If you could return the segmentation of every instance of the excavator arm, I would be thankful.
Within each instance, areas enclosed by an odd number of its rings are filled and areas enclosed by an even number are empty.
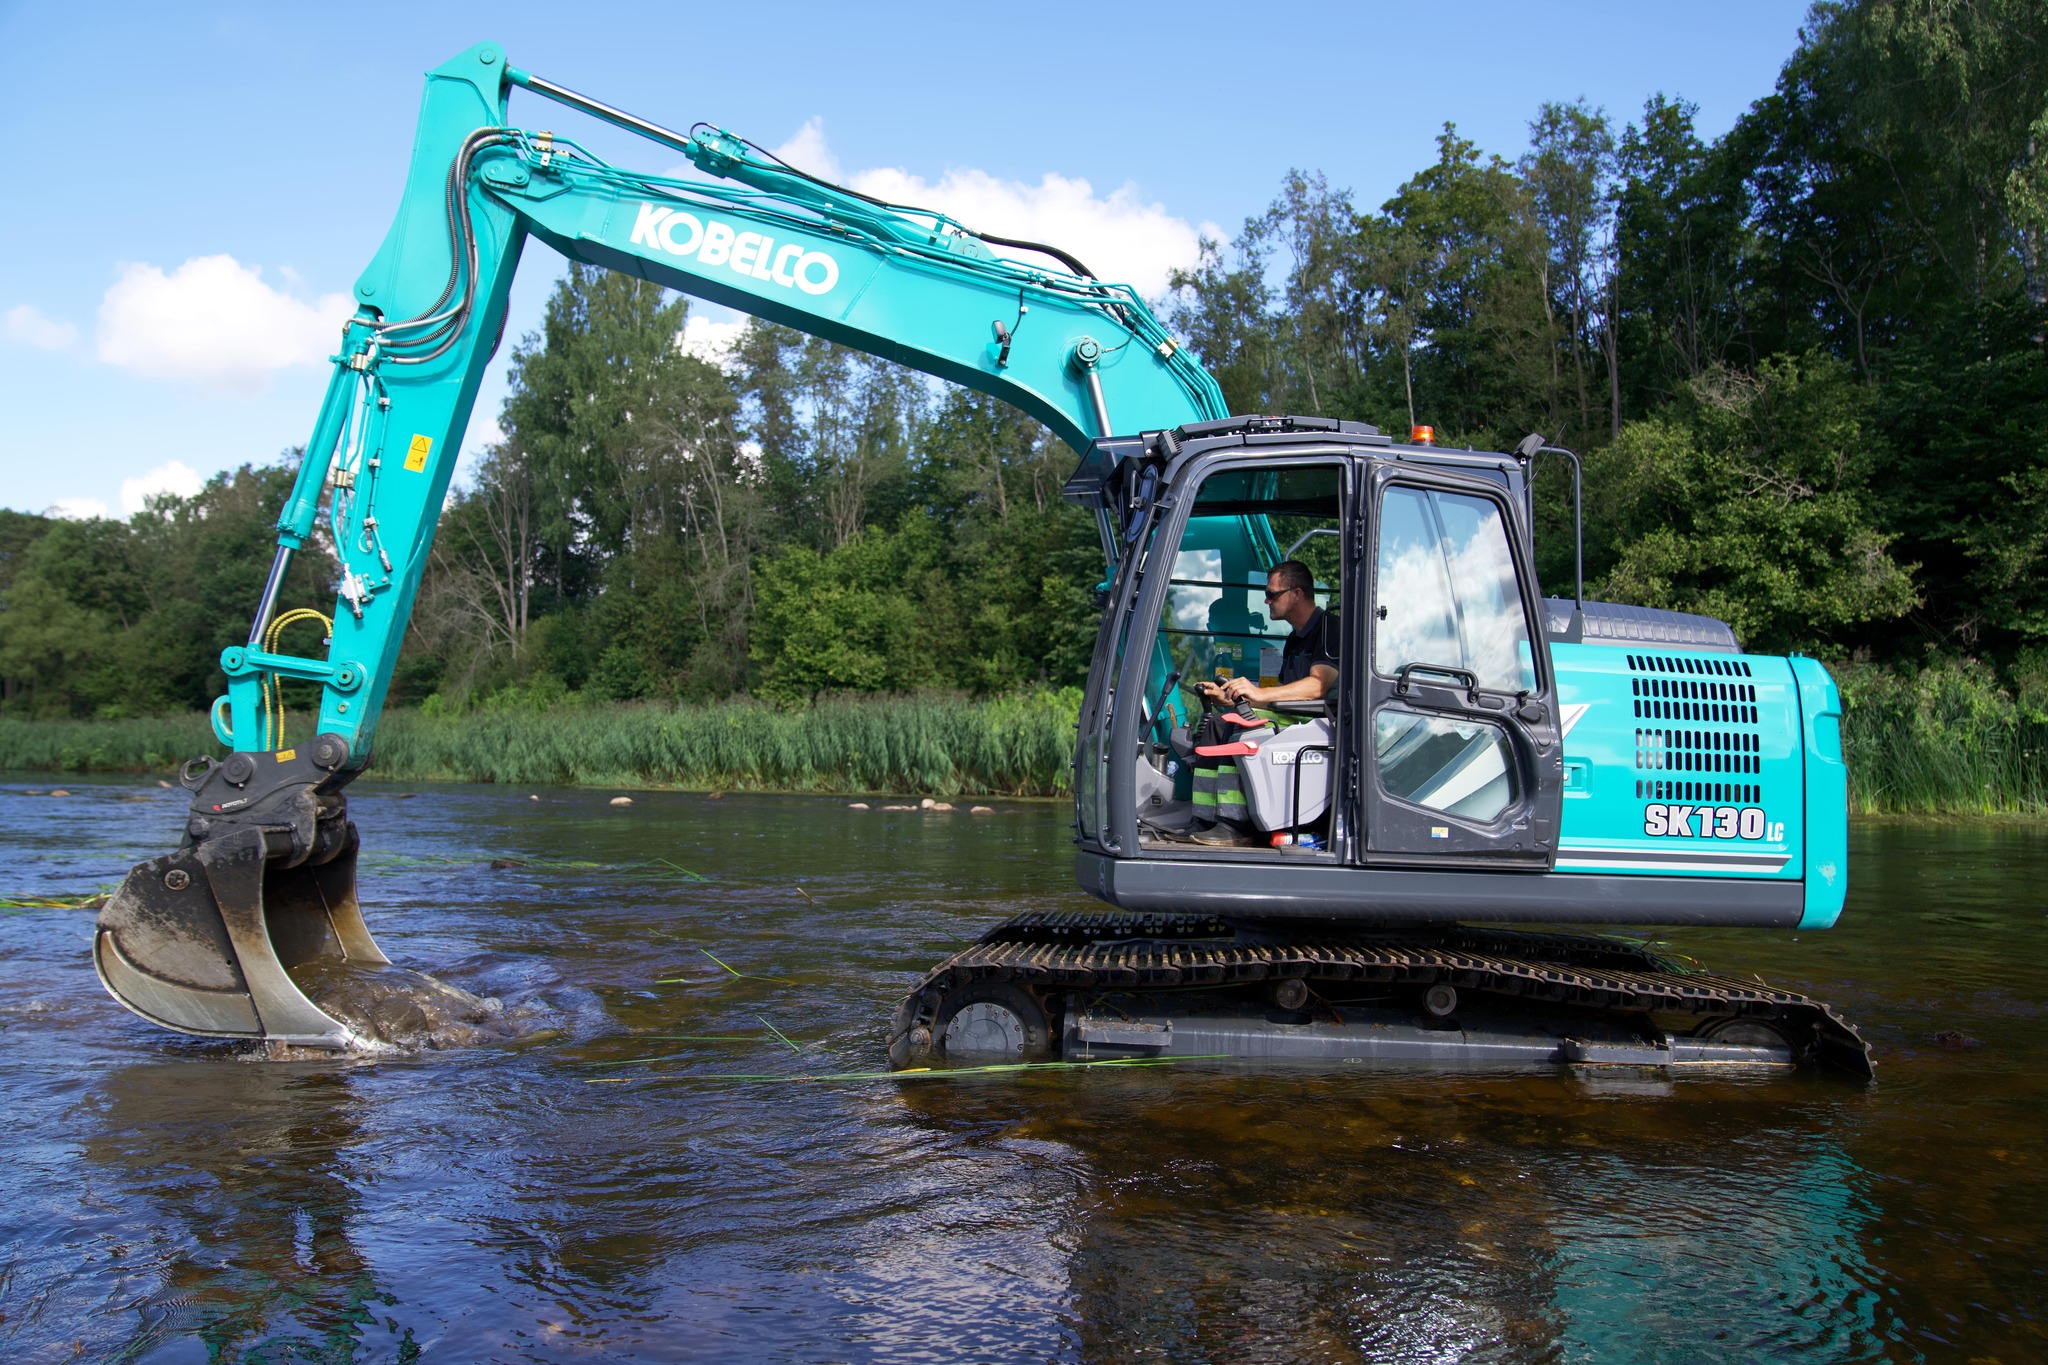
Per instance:
[[[482,43],[429,74],[409,174],[394,226],[363,276],[296,484],[278,520],[278,549],[246,643],[221,655],[229,691],[214,707],[214,727],[230,756],[186,765],[193,802],[182,847],[134,869],[100,915],[94,955],[102,980],[120,1002],[156,1023],[190,1033],[338,1048],[349,1032],[296,988],[289,969],[321,958],[384,962],[354,902],[356,836],[342,791],[370,760],[372,740],[478,388],[504,327],[507,295],[526,238],[536,236],[569,258],[630,274],[998,396],[1039,419],[1079,451],[1115,430],[1137,433],[1226,416],[1220,391],[1128,286],[1099,281],[1059,249],[980,235],[941,214],[881,202],[806,175],[726,131],[702,126],[680,135],[511,66],[498,45]],[[341,573],[325,658],[282,653],[277,598],[294,555],[314,534],[323,505]],[[510,126],[507,99],[516,86],[638,134],[685,157],[689,167],[653,175],[612,166],[568,138]],[[277,686],[284,678],[319,684],[322,700],[311,740],[287,744]]]

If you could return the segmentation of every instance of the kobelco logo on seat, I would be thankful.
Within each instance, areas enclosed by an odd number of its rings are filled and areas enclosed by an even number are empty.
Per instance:
[[[792,242],[778,246],[772,237],[754,231],[740,231],[718,219],[700,220],[695,214],[642,202],[629,242],[659,249],[682,258],[694,255],[702,266],[726,266],[737,274],[818,295],[827,293],[838,283],[839,267],[831,255]]]

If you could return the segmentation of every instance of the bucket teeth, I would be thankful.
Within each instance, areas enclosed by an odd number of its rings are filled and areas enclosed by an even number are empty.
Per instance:
[[[98,915],[94,961],[103,985],[125,1007],[157,1025],[192,1034],[331,1048],[347,1047],[354,1035],[298,990],[287,969],[323,957],[377,964],[387,962],[362,920],[355,893],[356,834],[352,825],[341,832],[336,855],[324,863],[285,866],[273,861],[262,828],[236,829],[135,867]]]

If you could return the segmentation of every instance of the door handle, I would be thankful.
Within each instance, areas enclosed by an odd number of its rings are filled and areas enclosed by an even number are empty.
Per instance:
[[[1477,704],[1477,677],[1472,671],[1456,667],[1419,662],[1411,662],[1401,666],[1395,676],[1396,693],[1405,695],[1409,689],[1411,674],[1430,674],[1449,678],[1461,683],[1466,690],[1468,701]]]

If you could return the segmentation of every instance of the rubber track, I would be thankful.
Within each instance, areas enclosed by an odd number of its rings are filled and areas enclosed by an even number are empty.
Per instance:
[[[1674,1013],[1745,1018],[1781,1024],[1813,1064],[1869,1079],[1875,1067],[1859,1032],[1822,1002],[1763,984],[1689,969],[1624,941],[1591,936],[1455,928],[1438,932],[1347,935],[1269,943],[1220,937],[1226,926],[1197,917],[1103,914],[1018,917],[932,968],[898,1009],[892,1031],[892,1055],[904,1054],[912,1030],[930,1028],[946,992],[972,982],[1008,982],[1040,993],[1094,990],[1161,990],[1232,983],[1252,984],[1284,978],[1422,987],[1439,982],[1498,997],[1617,1013]]]

